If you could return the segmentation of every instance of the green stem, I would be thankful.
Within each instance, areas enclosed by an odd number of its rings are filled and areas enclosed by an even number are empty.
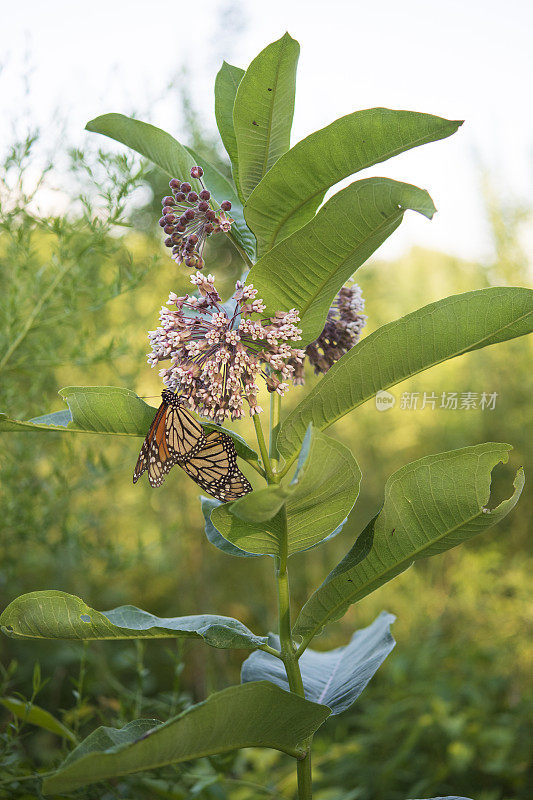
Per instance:
[[[281,405],[281,396],[276,392],[272,392],[270,395],[270,427],[269,450],[269,457],[275,471],[277,472],[279,458],[279,454],[276,443],[280,425]]]
[[[253,419],[257,440],[268,482],[269,483],[277,483],[278,481],[272,470],[269,458],[266,444],[260,420],[259,414],[254,414]]]
[[[288,530],[286,505],[281,509],[282,519],[282,529],[280,539],[280,554],[275,560],[275,570],[278,606],[278,626],[280,642],[280,656],[283,661],[287,675],[290,691],[304,698],[305,693],[296,650],[292,638],[291,623],[289,578],[287,566],[288,554]],[[281,475],[273,471],[270,459],[276,454],[275,440],[280,419],[280,402],[271,399],[270,428],[270,457],[267,448],[258,414],[253,417],[258,443],[267,477],[268,483],[280,483]],[[311,754],[312,736],[304,742],[305,754],[297,763],[298,796],[299,800],[312,800],[312,785]]]
[[[257,461],[249,459],[244,459],[254,470],[264,478],[266,479],[266,474],[265,472],[257,462]]]
[[[304,687],[291,632],[290,593],[289,579],[287,567],[288,549],[288,536],[286,506],[283,506],[283,525],[280,554],[275,563],[278,600],[278,613],[281,656],[285,666],[290,690],[296,694],[305,697]],[[311,800],[312,796],[311,747],[312,737],[303,743],[307,750],[305,756],[297,761],[298,795],[299,800]]]

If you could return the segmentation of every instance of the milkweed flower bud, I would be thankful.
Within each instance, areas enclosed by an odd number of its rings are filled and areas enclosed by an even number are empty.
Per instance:
[[[173,178],[169,183],[174,196],[167,196],[162,199],[163,215],[158,222],[167,236],[164,242],[167,247],[172,247],[171,256],[177,263],[193,269],[202,269],[204,265],[203,252],[207,238],[214,233],[229,233],[234,220],[226,214],[231,208],[231,201],[223,201],[220,206],[214,202],[202,179],[204,172],[201,166],[193,166],[191,170],[191,177],[199,181],[203,189],[198,193],[193,190],[189,182]]]
[[[367,318],[362,312],[365,306],[361,288],[356,284],[345,286],[338,293],[328,314],[324,328],[319,337],[305,348],[305,356],[313,367],[315,374],[324,374],[347,352],[359,341],[363,329],[366,323]],[[293,383],[300,386],[305,383],[304,372],[305,362],[303,358],[300,362],[290,362],[295,368]]]

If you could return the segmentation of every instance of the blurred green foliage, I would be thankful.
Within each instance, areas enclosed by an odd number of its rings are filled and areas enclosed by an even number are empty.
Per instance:
[[[531,545],[527,533],[533,499],[525,494],[515,513],[487,535],[441,557],[418,564],[351,610],[316,643],[319,648],[345,644],[355,627],[367,625],[383,607],[399,616],[394,632],[399,645],[350,712],[327,722],[316,738],[316,800],[391,800],[458,793],[481,800],[524,800],[531,796],[533,738]],[[44,217],[39,211],[36,192],[53,191],[49,167],[32,180],[33,135],[7,153],[0,184],[0,331],[0,409],[24,419],[62,408],[56,389],[69,384],[129,386],[157,405],[159,378],[146,364],[147,336],[169,291],[186,291],[187,279],[167,257],[153,222],[167,185],[159,174],[125,158],[96,152],[72,152],[65,213]],[[271,559],[230,559],[206,542],[196,486],[176,471],[157,492],[143,482],[133,488],[131,477],[140,442],[103,436],[26,433],[3,435],[1,451],[0,607],[24,591],[52,588],[73,592],[100,610],[129,602],[163,616],[213,611],[237,617],[259,634],[268,630],[276,613]],[[295,601],[299,606],[353,542],[354,537],[380,505],[385,479],[403,464],[430,453],[492,440],[513,443],[512,464],[495,472],[494,499],[507,496],[513,467],[528,463],[532,418],[531,343],[523,338],[454,360],[395,387],[396,408],[380,414],[372,400],[332,430],[352,449],[364,473],[362,495],[341,535],[319,548],[291,559]],[[243,654],[167,642],[70,644],[14,641],[0,638],[2,693],[37,702],[82,737],[101,724],[118,726],[138,716],[166,718],[211,691],[238,681]],[[486,190],[495,257],[488,263],[468,263],[444,254],[415,250],[393,262],[372,261],[356,274],[367,302],[368,331],[436,299],[487,285],[528,284],[528,261],[519,241],[526,210],[500,206]],[[85,790],[76,796],[85,798],[153,797],[243,800],[261,796],[292,798],[296,789],[289,760],[276,752],[245,751],[235,754]],[[57,736],[24,723],[2,710],[0,714],[0,798],[39,797],[33,774],[56,765],[69,748]],[[401,392],[497,392],[495,410],[405,410],[399,407]],[[210,263],[228,293],[241,264],[227,239],[214,236]],[[193,146],[216,160],[215,148],[193,123]],[[252,440],[251,426],[243,422],[238,431]],[[288,394],[287,407],[297,401],[297,387]]]

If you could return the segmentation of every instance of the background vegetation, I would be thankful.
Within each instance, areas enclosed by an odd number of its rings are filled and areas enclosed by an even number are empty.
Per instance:
[[[527,800],[533,780],[532,607],[531,580],[533,555],[527,528],[533,499],[525,494],[515,512],[490,533],[438,558],[421,563],[359,604],[324,634],[324,648],[346,643],[355,627],[364,627],[383,608],[398,615],[394,630],[398,646],[351,711],[326,723],[316,738],[317,800],[391,800],[456,793],[482,800]],[[0,182],[0,408],[23,420],[62,408],[56,390],[69,384],[130,386],[157,405],[159,378],[146,364],[147,335],[169,290],[184,291],[187,281],[163,251],[157,220],[160,196],[167,193],[165,180],[131,160],[92,151],[71,153],[65,184],[69,206],[61,216],[42,215],[37,202],[45,190],[58,189],[51,162],[35,174],[37,136],[32,134],[6,152]],[[2,521],[0,527],[0,607],[24,591],[50,588],[73,592],[99,610],[130,602],[164,617],[206,611],[236,616],[256,632],[267,631],[275,616],[275,595],[269,558],[231,561],[205,540],[195,485],[175,471],[157,492],[144,481],[133,488],[131,477],[140,442],[109,437],[30,433],[4,436],[0,452]],[[403,464],[430,453],[491,440],[513,443],[513,468],[527,462],[532,420],[531,342],[522,338],[439,366],[395,388],[396,408],[380,414],[371,401],[333,429],[354,451],[364,474],[362,497],[341,535],[309,554],[300,554],[293,584],[299,605],[345,552],[364,523],[380,506],[385,479]],[[38,641],[29,644],[0,638],[2,693],[62,711],[62,721],[82,737],[99,724],[118,726],[137,716],[165,718],[212,691],[238,681],[241,655],[192,643],[95,643],[88,646]],[[485,181],[488,219],[495,257],[488,263],[467,263],[441,253],[415,250],[395,262],[370,261],[356,275],[367,302],[368,331],[436,299],[486,285],[528,284],[528,259],[520,244],[528,209],[501,206]],[[190,798],[241,800],[260,796],[292,798],[295,788],[287,758],[287,778],[274,786],[272,765],[286,758],[277,752],[247,751],[78,792],[82,798]],[[38,798],[40,783],[31,776],[58,763],[70,745],[54,734],[18,720],[6,710],[0,713],[0,798]],[[497,392],[495,410],[401,410],[400,395],[404,392]],[[241,265],[229,242],[215,236],[210,262],[229,291]],[[188,107],[194,149],[218,156]],[[507,467],[496,471],[496,498]],[[298,396],[293,388],[287,406]]]

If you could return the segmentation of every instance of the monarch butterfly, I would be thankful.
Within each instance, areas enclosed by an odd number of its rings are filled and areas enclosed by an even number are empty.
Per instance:
[[[134,471],[133,482],[136,483],[144,471],[148,470],[149,483],[153,488],[161,485],[166,475],[175,464],[179,465],[202,489],[223,502],[234,500],[250,492],[252,487],[237,466],[237,457],[233,442],[227,434],[217,430],[206,433],[203,427],[183,405],[183,401],[171,391],[165,390],[162,394],[162,401],[143,444]]]

